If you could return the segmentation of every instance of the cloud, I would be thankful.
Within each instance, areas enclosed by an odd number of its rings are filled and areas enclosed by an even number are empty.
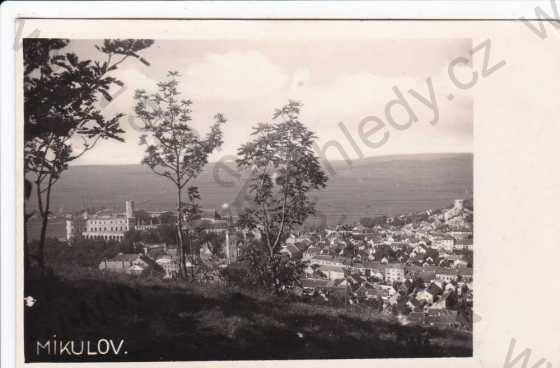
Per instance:
[[[183,78],[185,89],[194,96],[201,98],[218,98],[240,100],[251,98],[261,98],[273,94],[286,87],[289,81],[289,76],[278,66],[261,53],[257,51],[251,51],[241,52],[233,51],[222,54],[210,54],[205,57],[203,62],[197,63],[187,67]]]
[[[193,126],[204,135],[217,112],[223,113],[229,121],[224,127],[224,144],[221,150],[210,157],[214,161],[226,155],[234,155],[240,145],[250,139],[251,127],[259,122],[270,121],[274,110],[293,99],[303,102],[302,121],[319,136],[319,146],[331,140],[338,140],[349,153],[355,152],[352,144],[339,126],[341,122],[366,156],[396,153],[466,151],[472,150],[472,118],[473,102],[468,91],[460,91],[451,81],[447,72],[447,64],[439,58],[433,73],[409,73],[407,68],[401,74],[387,73],[383,70],[349,67],[351,60],[339,59],[338,69],[331,65],[327,73],[321,58],[321,48],[313,49],[312,57],[288,58],[276,48],[257,48],[251,49],[230,47],[230,51],[209,48],[193,60],[177,62],[174,66],[181,74],[179,89],[183,97],[193,99]],[[108,113],[124,112],[133,114],[135,89],[144,89],[149,92],[155,91],[157,81],[165,76],[164,68],[152,56],[154,68],[140,69],[134,64],[118,70],[118,76],[128,88],[105,108]],[[130,125],[126,117],[123,121],[127,143],[103,142],[104,151],[87,160],[140,162],[142,151],[137,144],[139,134]],[[408,130],[398,130],[388,125],[386,114],[387,103],[396,99],[395,87],[403,94],[418,119]],[[386,145],[377,149],[369,148],[359,136],[359,124],[367,116],[381,117],[390,130],[390,138]],[[436,125],[430,124],[435,112],[408,92],[412,89],[429,100],[428,76],[432,82],[438,105],[439,119]],[[391,112],[396,121],[403,123],[408,120],[408,113],[400,106],[394,106]],[[473,71],[463,66],[457,75],[462,78]],[[103,153],[115,150],[120,154],[109,157]]]
[[[408,76],[392,77],[383,76],[372,73],[343,73],[326,83],[313,84],[313,75],[306,75],[306,83],[293,85],[288,94],[292,98],[303,101],[305,105],[303,119],[310,128],[318,133],[321,145],[331,140],[337,140],[347,152],[354,152],[353,145],[338,124],[342,122],[354,141],[363,151],[366,156],[391,153],[408,152],[468,151],[472,149],[472,98],[463,92],[458,92],[447,74],[447,66],[429,77],[437,106],[437,110],[432,104],[429,85],[426,78],[412,77]],[[369,148],[359,136],[360,122],[367,117],[377,117],[384,122],[390,135],[389,141],[381,148]],[[395,89],[399,91],[417,119],[408,129],[400,130],[390,125],[387,118],[387,109],[391,101],[397,101]],[[394,104],[389,113],[398,124],[406,124],[409,120],[409,112],[399,104]],[[410,94],[411,89],[431,102],[429,106]],[[430,124],[436,119],[436,124]],[[331,153],[337,154],[335,149]]]

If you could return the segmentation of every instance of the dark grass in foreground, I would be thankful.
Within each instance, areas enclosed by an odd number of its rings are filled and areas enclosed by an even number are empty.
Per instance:
[[[47,281],[27,280],[26,294],[37,298],[37,303],[31,308],[25,308],[25,330],[26,362],[49,361],[169,361],[214,360],[311,359],[428,357],[472,357],[472,337],[470,333],[451,330],[428,329],[429,341],[413,338],[423,334],[419,328],[398,325],[391,316],[379,315],[366,316],[342,309],[302,303],[282,298],[225,289],[210,289],[177,284],[167,285],[161,282],[147,282],[118,277],[109,280],[103,277],[81,279],[65,279],[51,278]],[[43,352],[37,356],[36,342],[52,339],[54,334],[58,340],[90,340],[95,345],[100,338],[111,338],[117,342],[124,338],[123,350],[128,354],[94,356],[48,356]]]

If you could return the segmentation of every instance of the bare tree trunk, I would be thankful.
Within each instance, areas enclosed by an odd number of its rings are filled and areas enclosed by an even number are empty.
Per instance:
[[[26,179],[24,179],[25,194],[24,197],[24,274],[29,271],[30,267],[30,260],[29,247],[28,240],[29,242],[28,231],[28,221],[31,215],[27,213],[26,205],[29,198],[31,194],[31,183]]]
[[[47,214],[42,218],[41,229],[39,247],[39,256],[38,254],[39,261],[39,265],[42,271],[43,270],[44,270],[45,263],[44,258],[44,247],[46,239],[46,233],[48,222],[48,214]]]
[[[186,274],[185,266],[184,245],[182,230],[182,196],[181,189],[178,185],[177,199],[178,203],[177,209],[178,207],[177,214],[177,242],[178,240],[177,249],[177,253],[179,257],[179,274],[181,278],[185,278]]]
[[[50,197],[52,185],[52,178],[50,175],[46,190],[45,201],[43,205],[42,191],[41,188],[40,183],[36,183],[36,189],[38,198],[40,215],[42,219],[41,224],[41,229],[39,243],[39,251],[38,258],[39,264],[41,271],[44,271],[45,264],[44,257],[44,249],[46,240],[46,236],[48,224],[48,218],[50,211]]]
[[[24,227],[24,273],[29,271],[30,269],[30,258],[28,240],[27,219],[28,218],[25,218]]]
[[[187,238],[189,261],[191,264],[191,269],[190,267],[191,275],[191,281],[194,281],[195,277],[194,266],[195,264],[194,253],[192,249],[192,237],[190,233],[189,234],[189,229],[187,229]]]
[[[185,265],[185,260],[183,248],[183,244],[184,242],[182,234],[182,222],[178,220],[177,225],[177,238],[178,242],[177,247],[177,254],[179,258],[179,273],[181,278],[184,278],[186,274]]]

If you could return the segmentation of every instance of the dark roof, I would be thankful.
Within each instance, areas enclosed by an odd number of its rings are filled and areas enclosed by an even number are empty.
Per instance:
[[[435,294],[439,294],[439,293],[443,292],[443,289],[436,284],[435,283],[431,283],[428,287],[427,290],[431,293],[435,295]]]
[[[435,272],[431,271],[421,271],[417,273],[416,276],[424,281],[430,281],[434,279],[435,279]]]
[[[280,252],[288,252],[292,255],[296,255],[301,253],[301,251],[297,246],[293,245],[286,245],[285,247],[280,250]]]
[[[154,260],[148,257],[142,255],[142,256],[139,257],[152,268],[159,270],[163,270],[161,266]]]
[[[306,241],[299,241],[294,244],[299,250],[299,251],[305,251],[308,247],[309,249],[310,243]]]
[[[319,255],[320,251],[320,249],[316,247],[310,246],[305,252],[308,254],[315,255]]]
[[[141,257],[141,255],[139,254],[134,253],[130,254],[124,254],[120,253],[115,256],[107,260],[110,261],[121,261],[130,262],[135,260]]]
[[[316,288],[324,288],[328,286],[329,282],[329,280],[314,279],[303,279],[302,281],[302,285],[303,287]]]
[[[313,258],[321,260],[326,260],[333,261],[334,259],[334,257],[330,255],[318,255]]]
[[[334,279],[333,287],[337,287],[344,288],[347,286],[342,285],[344,286],[339,285],[346,281],[345,279],[336,279],[335,281]]]

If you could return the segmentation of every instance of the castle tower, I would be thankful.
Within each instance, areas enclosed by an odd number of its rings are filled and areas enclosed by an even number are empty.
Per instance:
[[[133,218],[134,216],[134,201],[127,200],[125,203],[125,209],[126,217],[129,218]]]
[[[229,233],[229,229],[226,229],[225,238],[225,245],[227,265],[231,263],[230,256],[230,242]]]
[[[127,200],[125,203],[125,211],[127,227],[127,230],[133,230],[134,227],[136,223],[135,224],[134,209],[134,201]]]
[[[454,202],[454,208],[457,210],[463,210],[464,206],[464,200],[462,199],[456,199]]]

